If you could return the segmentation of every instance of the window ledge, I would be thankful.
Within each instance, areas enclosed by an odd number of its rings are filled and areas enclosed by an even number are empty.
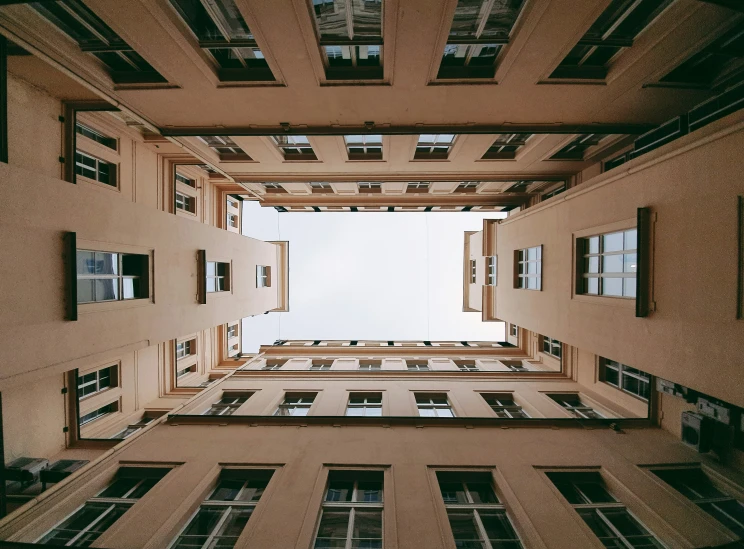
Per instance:
[[[572,299],[576,301],[597,305],[620,307],[635,311],[636,299],[629,299],[629,298],[594,295],[580,294],[573,294]]]
[[[136,299],[116,301],[85,303],[78,303],[77,305],[79,314],[84,314],[114,310],[119,310],[132,308],[143,307],[151,304],[154,302],[149,298],[139,298],[141,299]]]

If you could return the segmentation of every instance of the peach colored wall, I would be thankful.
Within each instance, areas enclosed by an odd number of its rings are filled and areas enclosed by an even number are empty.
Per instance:
[[[744,194],[742,177],[744,137],[740,124],[744,115],[739,112],[602,176],[502,222],[498,227],[499,283],[497,290],[497,316],[544,335],[687,386],[740,406],[744,404],[744,394],[739,390],[742,332],[742,320],[736,320],[737,195]],[[604,301],[585,296],[573,297],[573,233],[625,220],[635,220],[637,207],[650,207],[656,217],[653,265],[653,296],[657,309],[646,318],[636,318],[632,302]],[[543,244],[542,292],[513,289],[511,282],[515,250]]]

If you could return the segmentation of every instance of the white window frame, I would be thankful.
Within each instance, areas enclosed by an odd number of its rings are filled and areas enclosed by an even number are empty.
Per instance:
[[[444,418],[457,417],[451,403],[446,393],[419,392],[414,394],[417,410],[420,417],[431,417]],[[446,402],[443,404],[433,402],[433,396],[438,396],[443,397]],[[421,410],[431,410],[435,413],[432,415],[422,415]],[[438,410],[448,410],[451,415],[439,415]],[[428,401],[424,401],[425,397]]]

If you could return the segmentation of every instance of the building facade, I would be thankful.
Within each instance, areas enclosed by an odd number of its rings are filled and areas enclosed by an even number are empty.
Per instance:
[[[734,547],[744,536],[744,378],[740,370],[744,303],[743,62],[744,11],[733,0],[508,0],[198,0],[4,2],[0,9],[0,356],[1,435],[0,547],[85,546],[115,549],[255,548],[433,548]],[[250,354],[241,349],[242,318],[289,309],[289,244],[244,237],[244,201],[287,212],[493,211],[480,230],[463,235],[463,309],[506,326],[506,341],[278,341]]]

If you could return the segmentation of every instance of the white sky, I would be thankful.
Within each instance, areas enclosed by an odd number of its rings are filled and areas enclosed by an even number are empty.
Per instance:
[[[481,322],[481,314],[462,312],[463,242],[465,230],[481,230],[483,218],[506,217],[497,213],[484,214],[469,212],[383,212],[280,213],[272,208],[261,208],[256,202],[244,201],[244,234],[263,240],[289,240],[290,312],[255,316],[243,320],[243,352],[256,352],[260,344],[270,344],[277,339],[406,340],[483,340],[500,341],[504,339],[504,323]]]

